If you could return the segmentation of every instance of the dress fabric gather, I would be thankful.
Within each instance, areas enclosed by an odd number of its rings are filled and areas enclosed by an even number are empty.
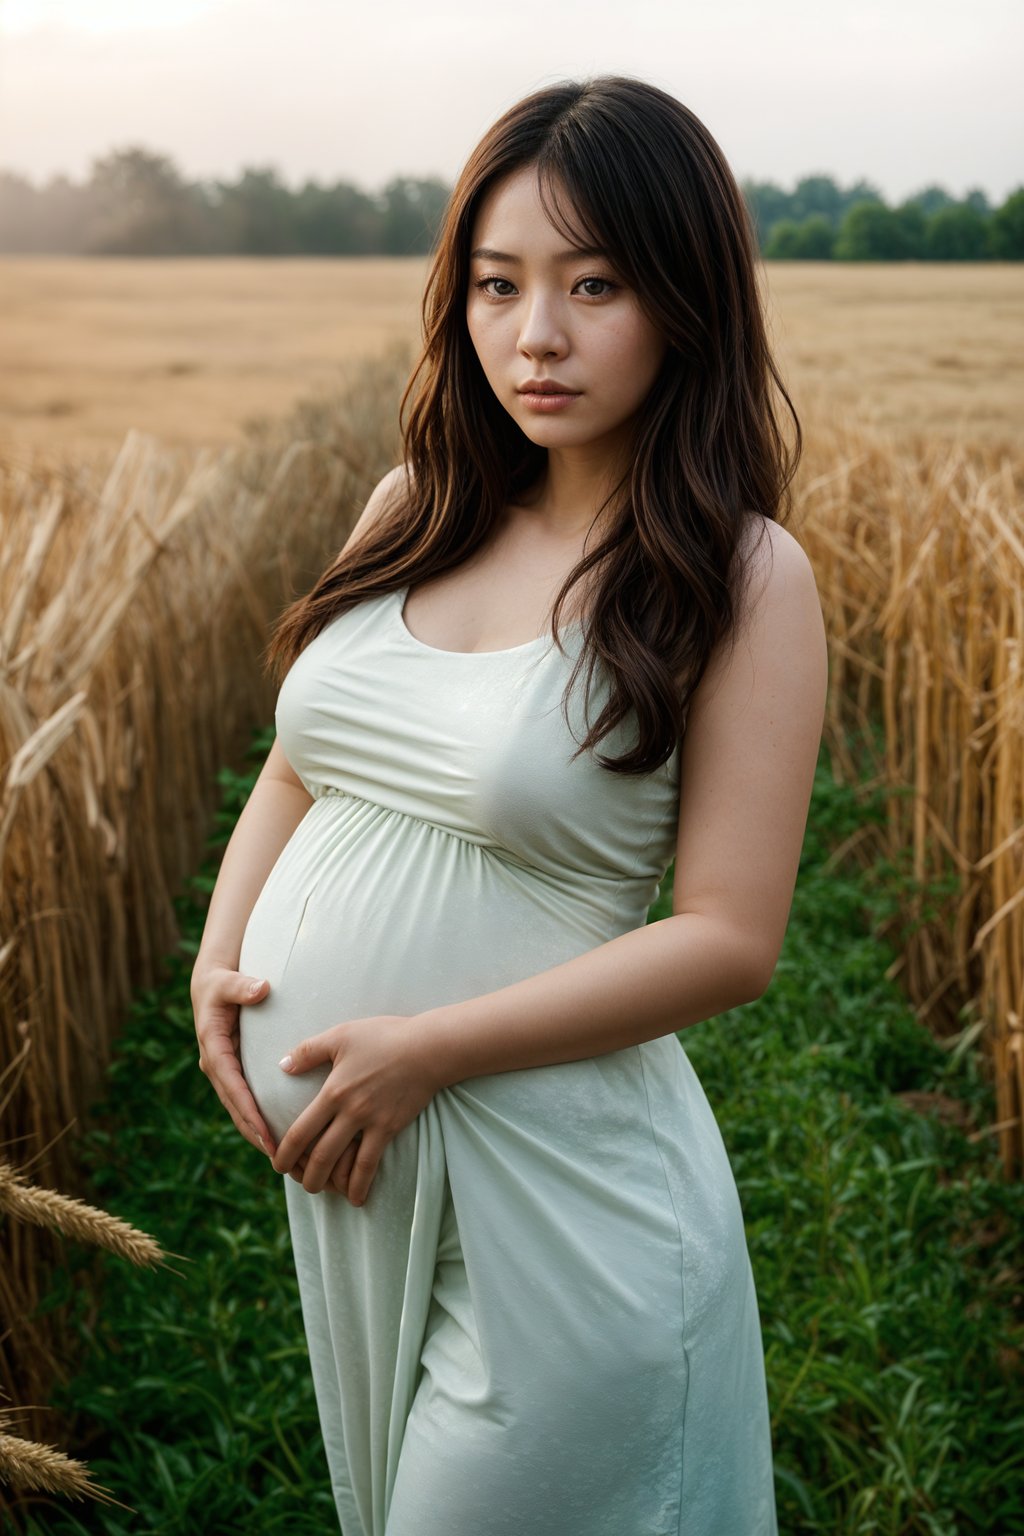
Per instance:
[[[680,1040],[674,1034],[587,1059],[468,1078],[446,1088],[386,1147],[364,1206],[330,1190],[313,1196],[282,1176],[327,1467],[343,1536],[777,1536],[768,1400],[758,1308],[738,1192],[717,1121]],[[401,589],[361,602],[326,624],[285,675],[275,708],[279,742],[314,801],[273,866],[244,929],[239,969],[270,980],[267,999],[241,1011],[241,1067],[276,1138],[319,1092],[328,1068],[290,1077],[277,1063],[299,1041],[347,1018],[416,1013],[504,987],[643,925],[673,853],[678,819],[679,755],[642,777],[607,772],[589,752],[571,757],[585,733],[582,674],[563,715],[562,695],[583,634],[575,623],[561,631],[502,651],[440,651],[410,634]],[[631,742],[624,728],[600,744],[612,756]],[[591,695],[591,720],[604,699],[599,673]]]

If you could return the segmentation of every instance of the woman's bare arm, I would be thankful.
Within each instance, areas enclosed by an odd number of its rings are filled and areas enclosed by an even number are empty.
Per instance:
[[[238,970],[243,935],[252,910],[278,857],[314,801],[286,756],[280,742],[275,740],[224,851],[191,977],[191,996],[200,1051],[200,1064],[241,1134],[252,1143],[273,1150],[273,1138],[246,1084],[238,1056],[239,1006],[255,1006],[269,994],[266,978],[242,976]],[[376,486],[348,537],[345,548],[364,536],[374,520],[387,505],[402,476],[402,466],[395,467]]]
[[[210,902],[194,970],[200,970],[210,962],[236,969],[245,927],[257,899],[277,858],[314,801],[285,755],[279,741],[275,740],[226,846]]]
[[[223,856],[192,973],[190,992],[200,1053],[200,1064],[240,1133],[253,1145],[260,1145],[272,1156],[274,1139],[245,1082],[238,1054],[239,1007],[260,1003],[269,993],[266,978],[243,976],[238,970],[242,938],[248,918],[278,856],[313,802],[276,740],[235,826]]]
[[[818,594],[810,562],[798,542],[780,526],[772,524],[757,555],[735,645],[716,654],[692,699],[681,755],[680,809],[672,917],[623,934],[577,957],[504,988],[423,1013],[417,1018],[425,1062],[444,1086],[478,1075],[569,1061],[621,1049],[689,1026],[761,995],[771,979],[787,927],[821,737],[827,686],[827,646]]]

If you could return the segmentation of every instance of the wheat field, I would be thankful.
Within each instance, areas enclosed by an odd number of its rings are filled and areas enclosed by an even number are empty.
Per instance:
[[[69,1325],[59,1310],[36,1311],[51,1276],[50,1237],[34,1221],[84,1213],[73,1200],[83,1177],[69,1129],[88,1114],[130,999],[158,982],[161,961],[179,942],[172,897],[199,862],[221,789],[218,772],[272,713],[273,689],[253,661],[281,603],[308,586],[399,449],[393,409],[403,380],[382,355],[416,340],[425,261],[0,261],[0,526],[0,763],[0,1041],[0,1114],[12,1162],[0,1176],[8,1220],[0,1309],[18,1324],[0,1342],[0,1400],[42,1405],[60,1374]],[[978,1043],[997,1086],[993,1122],[972,1133],[998,1149],[1008,1176],[1024,1173],[1024,914],[1022,464],[1019,436],[1024,277],[1018,267],[860,268],[781,263],[764,269],[779,360],[807,433],[793,522],[815,565],[830,641],[829,745],[836,775],[887,789],[885,822],[864,819],[834,857],[885,855],[936,898],[908,890],[897,973],[919,1020],[958,1054]],[[35,1478],[26,1456],[52,1458],[41,1406],[19,1431],[40,1441],[27,1451],[0,1407],[0,1456]],[[847,746],[869,719],[883,727],[875,760],[863,764]],[[102,478],[25,473],[55,460],[103,469]]]
[[[5,337],[0,374],[0,459],[21,464],[55,456],[79,463],[110,461],[131,427],[183,448],[237,442],[250,422],[286,413],[302,396],[336,385],[339,365],[357,364],[396,340],[415,344],[420,334],[419,302],[428,265],[425,258],[86,259],[82,258],[0,258],[0,332]],[[1024,416],[1024,268],[1019,264],[854,264],[785,262],[764,264],[769,317],[780,365],[798,410],[826,405],[853,423],[950,439],[1013,442]]]

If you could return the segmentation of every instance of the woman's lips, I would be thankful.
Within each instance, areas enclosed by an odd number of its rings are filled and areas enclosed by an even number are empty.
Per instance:
[[[563,393],[519,391],[520,397],[530,409],[549,412],[557,411],[565,408],[578,398],[581,392]]]

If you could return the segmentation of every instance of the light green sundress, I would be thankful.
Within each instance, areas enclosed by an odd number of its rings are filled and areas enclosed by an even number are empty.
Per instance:
[[[680,1041],[673,1034],[592,1058],[465,1079],[442,1091],[386,1148],[364,1207],[333,1191],[310,1196],[288,1176],[283,1185],[327,1464],[343,1536],[777,1536],[769,1414],[758,1308],[737,1188],[716,1119]],[[298,657],[282,683],[275,715],[280,744],[315,801],[277,859],[245,927],[239,969],[271,981],[266,1000],[241,1012],[241,1066],[277,1138],[320,1090],[327,1068],[291,1078],[276,1063],[298,1041],[346,1018],[420,1011],[495,990],[642,926],[673,852],[678,818],[679,754],[645,777],[609,773],[588,754],[569,760],[583,733],[583,677],[572,693],[568,729],[560,700],[583,633],[575,623],[562,631],[563,655],[548,634],[510,649],[478,653],[446,652],[415,639],[402,617],[406,589],[364,601],[329,623]],[[622,731],[601,744],[612,755],[630,741]],[[596,686],[591,719],[606,694]]]

